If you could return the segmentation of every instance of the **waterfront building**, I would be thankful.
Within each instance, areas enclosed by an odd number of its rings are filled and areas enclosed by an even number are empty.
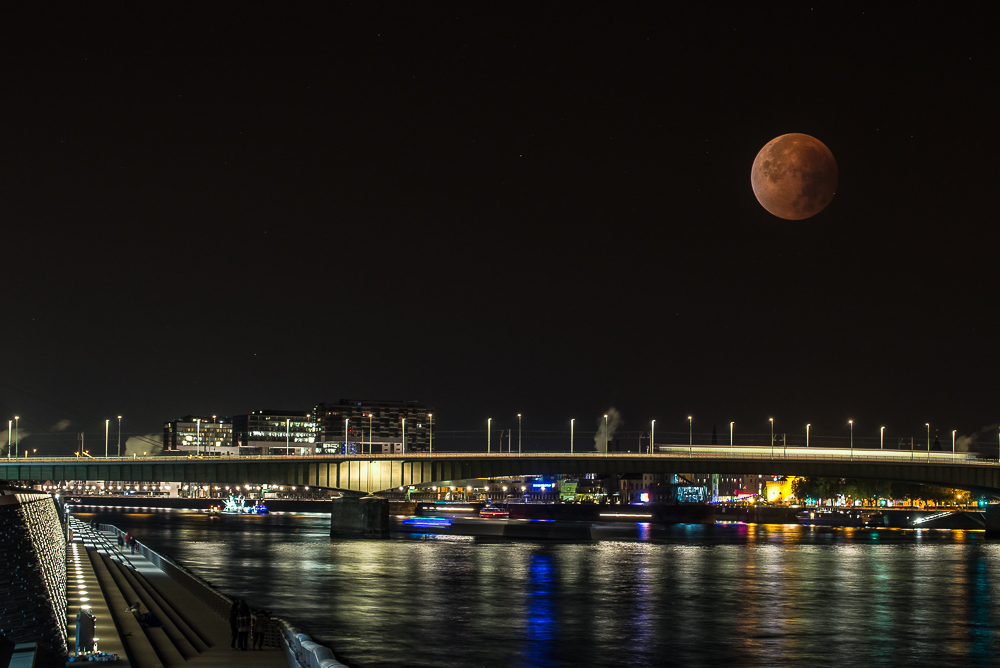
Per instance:
[[[317,423],[311,414],[303,411],[271,410],[263,410],[244,415],[237,415],[232,418],[233,441],[240,455],[309,455],[315,452],[317,437]]]
[[[427,405],[414,401],[398,401],[341,399],[336,403],[323,403],[316,405],[313,412],[318,428],[317,453],[368,452],[395,454],[406,452],[426,452],[430,450],[431,424],[432,411]],[[405,418],[405,444],[403,437],[403,422]]]
[[[218,456],[237,453],[233,443],[233,425],[231,420],[214,416],[199,416],[190,415],[165,423],[164,430],[163,448],[165,453],[187,453],[206,456]]]

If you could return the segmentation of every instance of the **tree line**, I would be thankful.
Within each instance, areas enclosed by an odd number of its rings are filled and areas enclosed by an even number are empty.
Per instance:
[[[965,505],[971,502],[971,494],[964,490],[884,480],[817,477],[799,477],[792,481],[792,491],[799,500],[804,502],[807,498],[813,500],[834,498],[840,495],[853,499],[877,501],[881,498],[888,499],[917,501]]]

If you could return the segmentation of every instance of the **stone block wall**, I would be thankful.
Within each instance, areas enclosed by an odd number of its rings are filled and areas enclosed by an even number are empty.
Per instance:
[[[46,494],[0,492],[0,635],[14,643],[37,642],[39,648],[38,665],[63,665],[67,652],[66,543],[55,501]]]

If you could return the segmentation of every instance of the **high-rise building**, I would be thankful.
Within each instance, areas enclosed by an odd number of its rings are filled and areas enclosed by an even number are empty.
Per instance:
[[[231,420],[214,416],[197,416],[190,415],[164,424],[164,435],[163,446],[165,452],[182,452],[212,456],[227,454],[236,454],[233,443],[233,425]]]
[[[247,415],[237,415],[232,418],[233,440],[242,455],[309,455],[315,452],[317,424],[312,415],[303,411],[260,410]]]
[[[431,444],[432,411],[424,404],[414,401],[389,401],[342,399],[338,403],[318,404],[313,411],[318,427],[318,437],[317,452],[343,452],[346,446],[348,452],[367,452],[396,454],[406,452],[428,452]],[[404,438],[404,418],[405,422],[405,443]]]

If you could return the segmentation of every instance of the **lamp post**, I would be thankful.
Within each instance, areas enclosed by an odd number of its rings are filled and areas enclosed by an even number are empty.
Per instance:
[[[571,419],[571,425],[570,453],[573,454],[574,450],[574,425],[575,419]]]
[[[806,424],[806,447],[809,447],[809,440],[810,424]]]
[[[8,459],[12,458],[11,457],[11,452],[12,430],[12,426],[13,420],[8,420]]]
[[[693,445],[693,416],[688,416],[689,424],[689,454]]]
[[[118,416],[118,457],[121,458],[121,424],[122,416]]]
[[[428,413],[429,421],[430,426],[429,431],[430,440],[429,451],[432,455],[433,449],[433,413]]]
[[[18,434],[19,436],[18,427],[19,416],[15,415],[14,420],[14,441],[15,447],[19,445],[19,441]]]
[[[196,455],[200,454],[200,419],[196,417]]]
[[[853,420],[849,420],[850,430],[851,435],[850,438],[850,446],[851,450],[850,455],[851,460],[853,460]]]
[[[730,426],[730,447],[732,448],[734,445],[734,423],[735,422],[731,421]]]
[[[405,429],[406,417],[402,418],[402,453],[406,453]]]
[[[955,455],[956,451],[956,436],[957,430],[953,430],[952,434],[953,448],[953,456]]]
[[[609,441],[608,420],[608,416],[606,413],[604,416],[606,422],[605,435],[605,451],[607,457],[609,454]]]
[[[521,419],[522,417],[520,413],[516,416],[518,417],[519,431],[519,456],[521,455],[522,449],[522,438],[521,423]]]
[[[290,443],[290,418],[286,418],[286,455],[291,454],[289,453]]]
[[[930,427],[929,423],[925,423],[927,428],[927,454],[926,458],[928,462],[929,461],[930,449]]]
[[[771,456],[773,459],[774,449],[774,441],[773,422],[773,418],[769,418],[771,433]]]
[[[488,438],[488,447],[487,451],[489,455],[491,448],[491,418],[488,418],[488,428],[487,432]]]
[[[880,429],[880,450],[884,449],[884,431],[885,427],[883,425]]]
[[[108,447],[109,449],[109,419],[105,419],[106,433],[106,437],[105,441],[106,449],[105,457],[108,458],[109,454]]]
[[[650,448],[650,452],[651,456],[654,452],[655,432],[655,424],[656,420],[654,418],[651,422],[651,429]]]

